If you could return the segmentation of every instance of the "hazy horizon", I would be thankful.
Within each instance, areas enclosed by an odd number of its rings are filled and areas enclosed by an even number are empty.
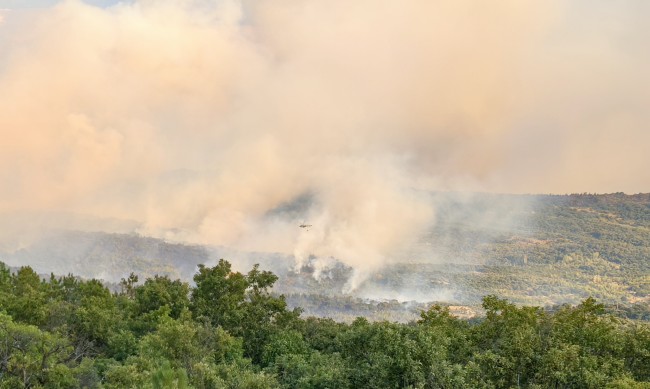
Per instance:
[[[0,209],[0,214],[65,212],[137,221],[143,234],[187,242],[226,245],[243,249],[291,253],[299,264],[310,256],[338,258],[366,272],[386,263],[391,253],[411,244],[434,219],[437,211],[427,192],[541,193],[649,193],[650,95],[650,28],[645,21],[650,3],[640,0],[620,1],[425,1],[379,2],[370,0],[305,2],[284,0],[147,0],[120,2],[112,0],[1,0],[0,5]],[[309,232],[296,227],[306,221],[314,226]]]

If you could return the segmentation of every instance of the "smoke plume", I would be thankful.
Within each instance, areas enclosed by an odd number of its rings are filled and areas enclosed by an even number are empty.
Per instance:
[[[226,245],[248,250],[292,253],[300,264],[310,256],[339,259],[363,272],[387,263],[394,252],[413,242],[435,217],[430,190],[462,190],[507,192],[644,191],[650,183],[648,166],[650,78],[645,75],[650,67],[650,31],[643,19],[650,9],[646,1],[607,2],[603,1],[434,1],[148,0],[97,7],[75,0],[65,0],[47,8],[0,12],[0,212],[65,212],[138,221],[141,233],[174,240]]]

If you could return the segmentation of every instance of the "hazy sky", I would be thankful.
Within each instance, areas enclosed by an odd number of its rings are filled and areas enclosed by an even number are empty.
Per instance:
[[[0,8],[9,9],[28,9],[48,7],[55,5],[61,2],[60,0],[0,0]],[[133,1],[129,0],[125,1],[113,0],[83,0],[84,3],[101,7],[106,7],[110,6],[115,5],[121,2],[124,3],[129,3]]]
[[[381,258],[430,222],[436,211],[423,194],[432,189],[528,193],[650,192],[650,1],[393,0],[144,0],[131,2],[93,1],[0,0],[0,212],[60,210],[141,221],[145,233],[197,241],[292,252],[300,259],[309,254],[365,259]],[[302,214],[278,216],[278,210],[302,197],[312,199]],[[318,226],[309,236],[296,231],[294,218],[307,218]]]

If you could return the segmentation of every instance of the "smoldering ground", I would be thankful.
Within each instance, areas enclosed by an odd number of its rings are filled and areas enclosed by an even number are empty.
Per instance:
[[[416,242],[437,215],[428,191],[441,190],[520,192],[644,191],[650,182],[647,164],[649,81],[647,77],[649,29],[642,21],[649,10],[647,2],[560,2],[390,1],[186,0],[134,1],[102,8],[71,0],[43,8],[3,11],[0,24],[0,212],[65,212],[138,222],[140,233],[178,241],[225,245],[245,250],[289,253],[300,264],[310,256],[339,259],[364,274],[392,261],[393,255]],[[310,200],[299,213],[276,212],[305,198]],[[305,222],[313,225],[309,232],[296,226]]]

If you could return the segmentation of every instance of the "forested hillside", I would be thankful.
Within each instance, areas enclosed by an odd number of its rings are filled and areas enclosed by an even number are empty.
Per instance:
[[[221,260],[215,267],[200,266],[193,278],[194,285],[162,276],[140,280],[133,274],[121,282],[118,293],[112,293],[97,280],[83,280],[70,276],[43,280],[28,266],[13,272],[0,264],[0,387],[13,388],[424,388],[650,388],[650,325],[605,313],[603,305],[590,298],[575,306],[565,305],[550,311],[535,307],[518,307],[493,295],[482,298],[486,316],[468,321],[453,316],[448,308],[434,304],[421,312],[419,320],[404,324],[358,318],[348,325],[328,319],[300,318],[300,309],[288,309],[284,297],[269,293],[278,277],[257,267],[244,274],[232,271],[230,263]]]
[[[551,306],[564,303],[575,304],[591,296],[618,310],[628,312],[632,317],[650,319],[650,194],[627,195],[619,193],[604,195],[579,194],[562,196],[554,195],[477,195],[463,201],[452,195],[437,196],[438,221],[413,250],[400,259],[372,274],[351,297],[332,296],[333,291],[341,290],[351,270],[340,266],[334,268],[318,281],[312,278],[309,266],[299,273],[288,272],[280,275],[282,282],[281,290],[291,302],[296,301],[310,313],[336,317],[347,320],[356,315],[400,320],[400,316],[414,319],[420,306],[415,302],[437,301],[455,306],[465,306],[470,311],[458,310],[461,315],[474,314],[484,295],[495,294],[520,304]],[[335,313],[333,306],[345,307]]]
[[[133,271],[148,276],[157,274],[190,279],[198,264],[207,262],[210,258],[208,251],[205,247],[166,242],[162,240],[134,234],[121,234],[98,232],[70,231],[61,230],[47,233],[30,245],[4,254],[3,260],[13,265],[28,264],[43,274],[53,272],[57,274],[73,272],[77,275],[89,278],[95,277],[108,281],[119,280],[127,272]]]
[[[564,303],[576,304],[590,296],[633,317],[649,319],[650,291],[650,194],[626,195],[621,193],[601,195],[582,194],[566,195],[516,195],[433,193],[430,200],[436,205],[436,222],[419,237],[414,245],[388,259],[386,265],[367,274],[356,290],[343,293],[354,269],[331,257],[325,265],[312,257],[297,270],[290,254],[239,251],[231,248],[181,244],[132,234],[72,231],[56,231],[19,249],[0,253],[0,259],[13,266],[30,265],[39,273],[65,274],[69,272],[88,278],[97,277],[114,282],[134,271],[144,277],[163,275],[190,281],[198,263],[214,264],[221,258],[230,258],[235,269],[243,271],[256,263],[272,271],[280,278],[273,291],[286,295],[290,305],[303,307],[306,314],[352,321],[358,315],[374,320],[388,319],[405,322],[417,318],[419,310],[432,301],[447,305],[457,314],[465,317],[479,313],[482,296],[495,294],[518,304],[552,306]]]

